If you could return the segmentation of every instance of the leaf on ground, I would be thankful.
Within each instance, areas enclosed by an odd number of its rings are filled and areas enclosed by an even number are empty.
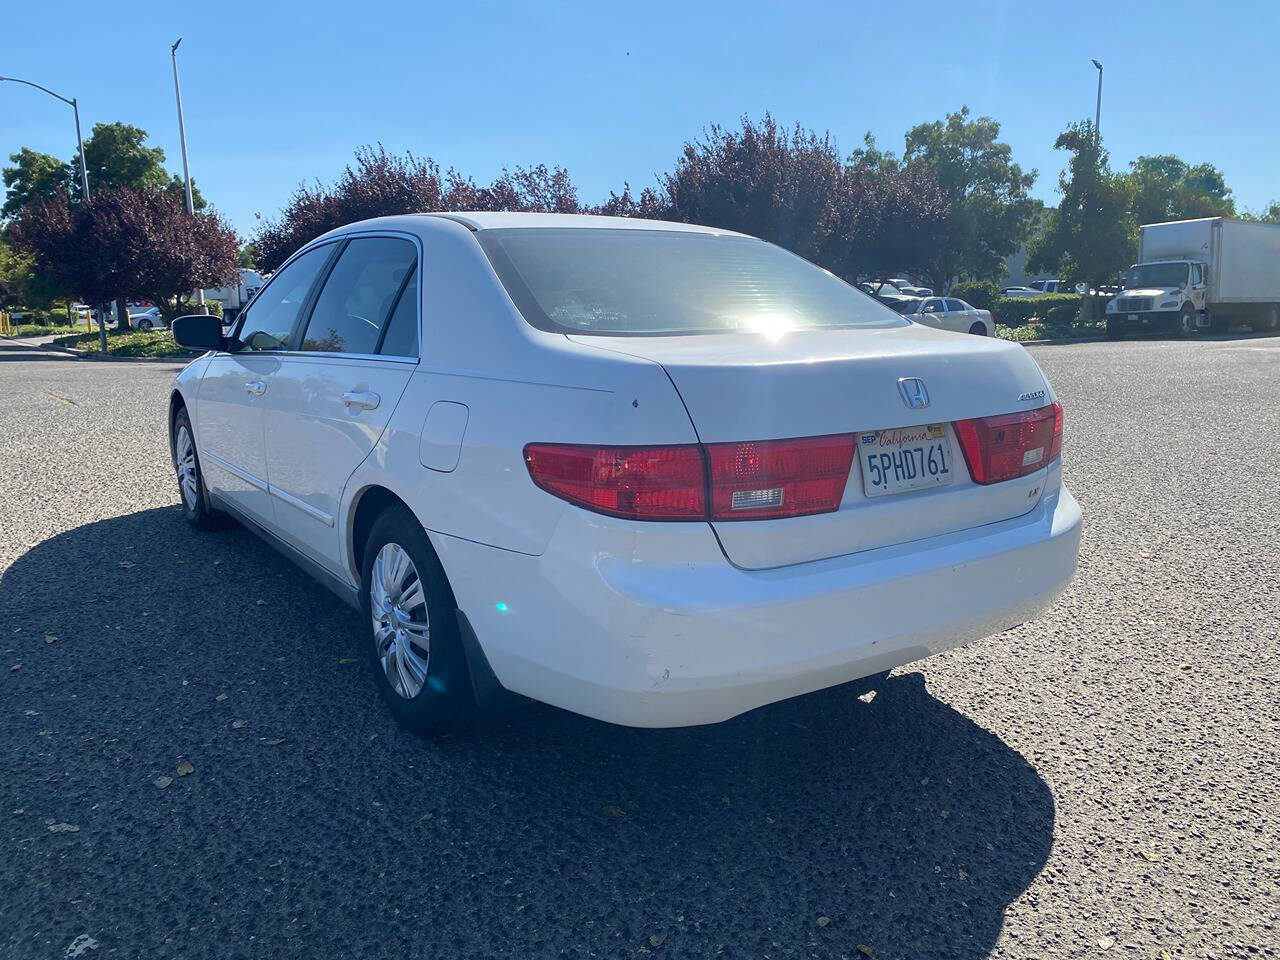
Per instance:
[[[219,694],[214,698],[218,702],[222,702],[228,699],[228,695],[224,692]]]
[[[213,561],[213,565],[216,566],[220,565],[224,562],[220,559],[216,559]]]
[[[1096,944],[1103,950],[1109,950],[1115,943],[1114,938],[1108,936],[1100,937]]]
[[[78,832],[80,828],[73,824],[62,822],[56,822],[48,825],[49,831],[57,833],[64,832]]]
[[[119,561],[118,566],[125,569],[131,569],[136,565],[132,562],[126,561]]]
[[[11,672],[19,672],[22,668],[22,663],[18,663],[11,666]]]
[[[57,641],[57,635],[47,634],[44,637],[44,642],[47,644],[51,644]]]
[[[605,804],[602,809],[605,815],[617,819],[627,819],[627,812],[615,804]]]
[[[824,928],[829,925],[831,921],[829,917],[824,915],[818,917],[816,922],[819,927]]]
[[[873,949],[871,946],[863,944],[858,944],[856,948],[858,952],[868,957],[873,954]]]
[[[247,725],[247,721],[242,719],[235,719],[231,725],[233,729],[240,729]]]
[[[99,947],[99,942],[87,934],[79,934],[65,950],[65,956],[66,960],[75,960],[89,951],[96,951]]]
[[[1150,863],[1155,863],[1160,862],[1161,858],[1157,852],[1143,848],[1138,849],[1138,855]]]
[[[176,772],[179,777],[184,777],[194,773],[194,766],[188,761],[184,760],[177,765]]]
[[[271,738],[273,739],[262,738],[261,741],[264,745],[271,746],[276,746],[285,743],[286,739],[284,736],[279,738]]]
[[[433,818],[433,812],[428,811],[421,817],[421,821],[431,821]]]
[[[665,932],[659,935],[657,934],[649,936],[649,942],[652,947],[655,948],[661,947],[667,938],[668,934]]]
[[[1190,671],[1192,668],[1192,664],[1188,663],[1181,663],[1178,667],[1179,670],[1184,671]]]
[[[266,601],[262,599],[258,599],[255,603],[260,606],[266,604]]]
[[[168,776],[161,776],[152,781],[157,788],[163,789],[168,787],[173,782],[173,778]]]
[[[352,657],[345,657],[339,659],[338,663],[341,665],[347,665],[352,664],[356,662],[356,658]]]
[[[370,742],[374,741],[377,737],[377,733],[370,733],[368,736],[368,741]]]

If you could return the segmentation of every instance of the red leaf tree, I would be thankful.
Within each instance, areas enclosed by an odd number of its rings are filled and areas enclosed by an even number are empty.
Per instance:
[[[136,190],[122,187],[98,189],[89,201],[70,206],[64,193],[48,201],[37,201],[24,208],[11,226],[12,243],[33,257],[37,269],[61,294],[95,304],[114,300],[145,299],[160,304],[185,297],[197,288],[223,285],[236,281],[238,262],[238,238],[214,213],[186,214],[181,198],[160,189]]]

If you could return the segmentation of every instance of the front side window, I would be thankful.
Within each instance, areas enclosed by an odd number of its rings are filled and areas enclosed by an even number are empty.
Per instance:
[[[930,300],[925,302],[921,310],[922,313],[935,313],[942,312],[942,300]]]
[[[293,329],[313,283],[332,252],[333,244],[324,244],[303,253],[282,269],[261,292],[244,315],[244,320],[236,336],[235,351],[266,351],[287,349]]]
[[[339,257],[315,302],[301,346],[301,350],[371,355],[376,353],[385,326],[409,275],[417,266],[417,248],[411,241],[390,237],[366,237],[353,239]]]
[[[1202,267],[1198,263],[1192,265],[1191,269],[1192,281],[1193,285],[1200,286],[1203,281]]]
[[[617,336],[680,335],[740,332],[775,334],[804,329],[899,326],[906,322],[889,309],[826,271],[778,247],[753,238],[661,230],[594,228],[514,228],[477,231],[477,238],[511,298],[530,325],[553,332]],[[892,292],[888,285],[878,292]]]

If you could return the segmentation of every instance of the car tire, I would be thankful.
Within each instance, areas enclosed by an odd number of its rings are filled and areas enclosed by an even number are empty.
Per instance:
[[[971,335],[982,336],[986,336],[987,332],[986,325],[979,321],[972,324],[968,331]]]
[[[1108,339],[1117,341],[1125,339],[1126,332],[1122,324],[1114,319],[1109,318],[1106,322],[1106,335]]]
[[[367,626],[364,647],[380,695],[398,724],[422,736],[438,735],[458,728],[474,715],[475,705],[456,615],[456,603],[442,567],[426,533],[407,507],[390,506],[375,520],[365,545],[361,575],[361,604]]]
[[[143,318],[137,323],[138,329],[145,331],[150,331],[152,328],[152,323],[149,319]]]
[[[1273,304],[1265,307],[1251,324],[1252,328],[1258,332],[1273,332],[1280,328],[1280,306]]]
[[[194,527],[201,530],[210,530],[217,526],[219,517],[210,504],[192,428],[186,407],[180,407],[174,416],[174,432],[173,459],[177,477],[181,507],[188,522]]]
[[[1184,304],[1179,312],[1175,334],[1179,339],[1188,339],[1192,337],[1196,330],[1196,317],[1194,309],[1188,304]]]

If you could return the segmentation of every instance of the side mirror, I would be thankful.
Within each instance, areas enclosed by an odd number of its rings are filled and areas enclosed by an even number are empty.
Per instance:
[[[189,349],[204,351],[221,349],[225,343],[220,318],[212,315],[197,314],[178,317],[172,323],[171,328],[175,340],[179,345]]]

